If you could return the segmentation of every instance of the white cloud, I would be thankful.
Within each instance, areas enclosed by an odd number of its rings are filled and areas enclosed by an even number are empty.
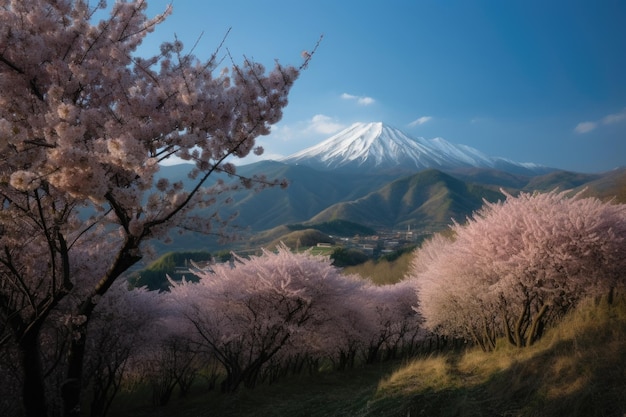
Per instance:
[[[271,135],[272,139],[277,140],[284,142],[290,141],[293,137],[297,135],[298,132],[292,126],[280,124],[279,125],[275,125],[271,127]]]
[[[575,132],[581,134],[587,133],[597,128],[601,125],[609,125],[618,123],[626,121],[626,107],[624,109],[617,113],[607,115],[599,121],[588,121],[579,123],[574,129]]]
[[[314,138],[319,138],[320,135],[327,136],[347,127],[335,119],[329,116],[322,114],[315,114],[312,118],[296,122],[289,125],[283,124],[272,126],[271,135],[272,140],[277,140],[284,143],[292,143],[295,141],[305,141]]]
[[[249,163],[267,159],[279,160],[283,157],[298,151],[306,147],[311,146],[328,137],[346,127],[335,118],[322,114],[317,114],[309,119],[297,121],[290,124],[285,124],[281,123],[272,127],[270,137],[257,138],[257,144],[263,147],[265,151],[262,156],[250,155],[242,163]]]
[[[619,113],[614,114],[610,114],[606,116],[602,119],[602,123],[606,125],[607,124],[612,124],[620,122],[626,120],[626,108]]]
[[[373,98],[365,96],[357,96],[350,94],[346,93],[342,93],[340,97],[345,100],[356,100],[357,104],[365,106],[375,103],[375,101]]]
[[[587,133],[597,128],[597,123],[588,121],[586,122],[582,122],[577,125],[574,129],[576,133],[582,134]]]
[[[308,130],[312,131],[316,133],[326,134],[326,135],[334,133],[346,127],[343,124],[339,123],[332,118],[328,116],[321,114],[317,114],[311,118],[308,124]]]
[[[416,119],[408,124],[409,127],[413,127],[425,124],[433,119],[431,116],[423,116]]]
[[[475,117],[471,119],[470,120],[470,124],[475,124],[488,123],[493,122],[493,119],[489,118],[491,117],[486,117],[478,116],[480,117]]]

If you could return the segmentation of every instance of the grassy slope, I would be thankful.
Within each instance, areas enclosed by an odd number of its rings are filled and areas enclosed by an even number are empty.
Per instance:
[[[343,271],[347,274],[356,274],[369,279],[377,285],[392,284],[396,283],[402,280],[408,271],[410,263],[412,259],[412,253],[409,252],[401,254],[397,259],[390,261],[384,258],[376,260],[370,260],[360,265],[344,267]]]
[[[549,331],[543,339],[533,347],[521,350],[502,345],[495,353],[485,353],[474,350],[461,355],[443,355],[413,362],[381,381],[374,399],[369,405],[369,415],[403,416],[410,415],[453,416],[623,416],[626,412],[626,298],[622,297],[618,303],[610,306],[603,302],[597,306],[590,302],[571,314],[556,328]]]
[[[570,314],[557,328],[549,330],[535,346],[522,350],[503,345],[491,354],[472,349],[464,353],[447,353],[413,360],[407,363],[386,363],[355,370],[289,378],[270,386],[261,386],[252,391],[243,390],[233,395],[195,393],[190,399],[176,400],[166,407],[155,409],[151,407],[128,407],[127,399],[121,398],[113,414],[123,416],[269,416],[357,416],[361,417],[392,416],[568,416],[574,417],[603,416],[622,417],[626,412],[626,297],[623,293],[613,305],[588,303]]]

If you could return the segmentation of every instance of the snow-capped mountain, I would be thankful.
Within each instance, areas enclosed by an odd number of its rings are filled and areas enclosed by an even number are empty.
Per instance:
[[[411,137],[399,130],[381,122],[373,123],[356,123],[318,144],[284,158],[281,162],[292,164],[300,164],[327,170],[337,169],[348,170],[362,169],[391,170],[420,170],[429,168],[444,169],[453,169],[474,167],[485,168],[492,168],[520,173],[528,171],[533,172],[545,172],[545,167],[527,163],[519,163],[501,158],[491,157],[469,146],[453,144],[441,138],[428,139]]]

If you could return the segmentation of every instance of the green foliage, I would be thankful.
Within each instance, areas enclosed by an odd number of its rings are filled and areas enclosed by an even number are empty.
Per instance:
[[[354,248],[337,247],[330,256],[335,266],[340,267],[352,266],[364,263],[365,262],[370,259],[368,255],[362,251]]]
[[[392,262],[403,256],[412,252],[416,249],[416,245],[410,245],[401,248],[388,254],[382,255],[379,259],[385,261]]]
[[[219,263],[226,262],[230,261],[233,257],[233,255],[231,251],[226,250],[222,250],[215,253],[214,252],[214,257],[215,261]]]
[[[167,275],[175,279],[180,277],[175,276],[176,268],[179,267],[191,266],[185,264],[189,261],[200,262],[214,259],[209,252],[193,251],[191,252],[170,252],[163,255],[153,262],[146,268],[131,275],[128,280],[130,288],[135,288],[146,287],[150,290],[166,290],[169,286],[167,279]],[[190,274],[186,274],[185,279],[193,280],[194,276]]]

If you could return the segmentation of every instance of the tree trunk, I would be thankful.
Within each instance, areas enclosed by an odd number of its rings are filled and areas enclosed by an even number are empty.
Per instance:
[[[47,415],[47,405],[44,382],[38,338],[39,332],[39,327],[35,326],[25,333],[19,343],[24,380],[23,387],[22,398],[26,417],[42,417]]]
[[[511,345],[515,345],[515,342],[513,336],[512,331],[507,314],[503,312],[502,317],[504,332],[505,336],[506,334],[507,340]]]
[[[241,382],[241,372],[238,366],[232,367],[226,367],[227,375],[226,373],[226,378],[222,381],[221,386],[221,391],[224,393],[232,393],[236,391],[238,387]]]
[[[84,322],[73,329],[77,336],[72,339],[69,352],[66,379],[62,388],[63,411],[65,417],[81,417],[80,402],[82,390],[83,364],[86,352],[86,341],[87,327],[95,307],[94,296],[101,296],[105,294],[119,276],[142,258],[137,254],[133,254],[137,251],[138,241],[127,239],[113,262],[111,267],[97,284],[92,294],[85,299],[78,309],[78,314],[84,316]]]
[[[535,342],[537,338],[537,334],[541,324],[544,316],[547,312],[549,308],[549,305],[544,304],[539,311],[533,318],[533,322],[527,337],[526,345],[531,346]]]
[[[489,326],[489,325],[486,319],[484,322],[484,331],[485,343],[488,347],[490,352],[491,351],[495,350],[496,346],[496,332],[494,326]]]
[[[62,397],[64,408],[64,415],[67,417],[81,417],[80,402],[80,397],[82,389],[82,379],[83,365],[85,353],[86,325],[80,325],[81,329],[77,332],[81,336],[73,338],[68,359],[68,366],[67,377],[62,387]]]
[[[525,342],[524,338],[525,324],[529,319],[530,311],[530,301],[526,300],[524,304],[523,309],[521,313],[516,322],[514,329],[514,341],[516,347],[523,347]]]
[[[468,328],[474,342],[476,344],[480,347],[483,352],[487,352],[488,351],[486,346],[485,346],[484,342],[478,335],[475,329],[471,326],[468,327]]]

